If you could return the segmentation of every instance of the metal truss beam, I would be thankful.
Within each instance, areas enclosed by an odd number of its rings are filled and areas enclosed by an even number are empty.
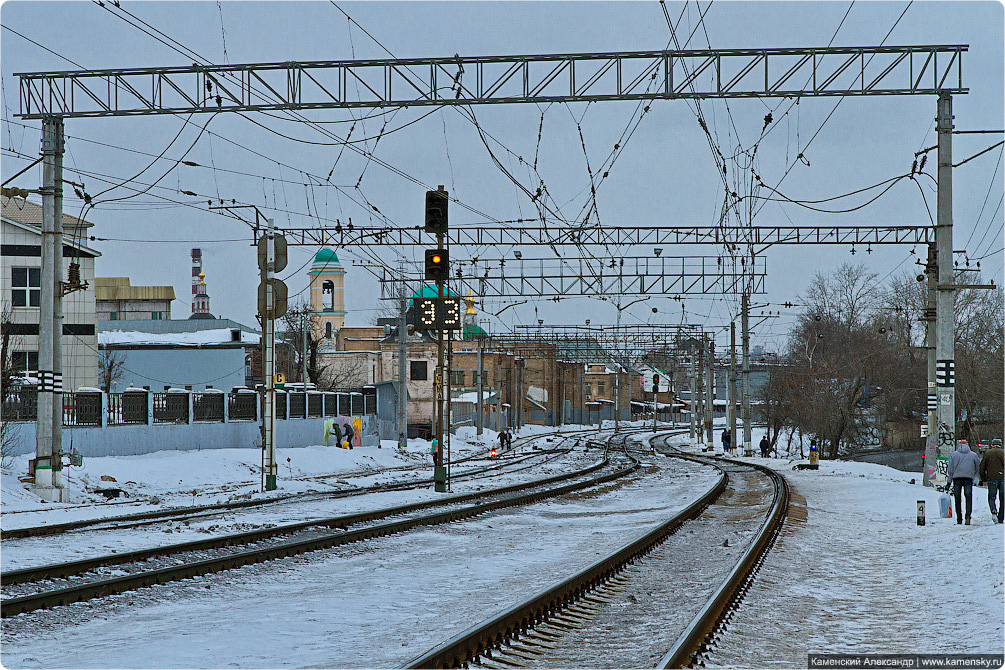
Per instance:
[[[549,297],[630,295],[637,296],[661,296],[715,294],[764,294],[765,260],[759,256],[742,264],[733,262],[727,263],[716,257],[686,257],[632,258],[612,269],[607,259],[580,258],[541,260],[528,263],[517,261],[478,267],[478,275],[457,278],[473,286],[480,297],[526,296]],[[381,267],[382,300],[398,297],[397,285],[404,281],[411,285],[422,285],[422,276],[402,277],[399,273]]]
[[[624,100],[777,97],[964,94],[962,58],[967,45],[930,45],[773,49],[692,50],[502,56],[269,63],[20,73],[20,118],[122,116],[251,111]]]
[[[768,246],[777,244],[908,245],[927,245],[934,242],[935,228],[929,225],[870,226],[866,225],[820,226],[758,226],[742,227],[652,225],[648,226],[599,226],[577,227],[530,225],[498,226],[455,226],[450,228],[446,236],[451,246],[500,247],[544,245],[549,246],[567,245],[642,245],[663,246],[689,244],[726,244]],[[421,227],[398,228],[356,227],[352,229],[276,227],[286,236],[289,245],[350,247],[364,245],[409,246],[436,247],[435,235],[425,233]]]
[[[688,324],[668,324],[658,326],[644,325],[606,326],[517,326],[522,331],[510,334],[492,335],[490,339],[520,354],[532,354],[540,351],[541,347],[556,347],[563,360],[582,362],[612,361],[624,366],[633,367],[652,354],[679,356],[702,349],[702,342],[714,334],[698,325]]]

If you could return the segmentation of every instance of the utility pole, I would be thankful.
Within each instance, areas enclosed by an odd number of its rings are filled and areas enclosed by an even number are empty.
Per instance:
[[[700,343],[698,346],[697,353],[694,358],[697,369],[697,401],[699,409],[698,418],[694,426],[696,437],[695,446],[701,446],[701,433],[705,433],[705,415],[706,411],[705,402],[705,334],[702,334]]]
[[[406,374],[407,368],[407,323],[406,318],[407,310],[406,285],[403,280],[399,287],[399,314],[398,337],[398,388],[397,421],[398,447],[404,450],[407,445],[407,399],[408,395]]]
[[[694,354],[692,346],[691,363],[691,370],[689,388],[689,403],[690,415],[689,434],[690,444],[693,449],[697,444],[696,440],[695,430],[697,419],[697,399],[696,392],[697,380],[696,366]]]
[[[730,325],[730,366],[728,390],[728,400],[727,404],[729,429],[732,446],[738,454],[739,452],[736,430],[736,370],[736,335],[735,320]]]
[[[936,392],[938,396],[937,421],[938,444],[937,461],[947,460],[956,446],[955,397],[955,359],[954,348],[955,328],[953,307],[955,291],[953,272],[952,167],[952,130],[953,126],[952,97],[947,93],[941,93],[938,100],[937,128],[938,164],[936,243],[937,250],[938,278],[936,305]],[[941,471],[943,463],[937,463]]]
[[[748,314],[749,308],[749,297],[745,290],[741,297],[741,330],[742,368],[741,397],[743,421],[743,437],[744,455],[749,457],[753,455],[751,440],[750,371]]]
[[[706,395],[705,423],[706,435],[706,452],[714,452],[714,444],[713,422],[714,414],[714,337],[710,337],[707,353],[707,371],[705,391]]]
[[[308,344],[308,329],[310,325],[309,315],[310,311],[310,307],[305,305],[305,309],[302,315],[303,347],[303,374],[302,372],[303,388],[306,395],[307,390],[308,374],[308,362],[307,358]]]
[[[927,433],[925,455],[925,466],[923,474],[923,485],[934,486],[933,478],[937,472],[939,433],[936,422],[939,398],[936,392],[936,327],[938,271],[938,260],[936,244],[929,244],[928,249],[927,262],[925,268],[925,274],[927,282],[927,293],[926,307],[922,319],[925,323],[927,363]]]
[[[483,378],[484,373],[483,360],[483,352],[484,340],[480,339],[477,342],[477,361],[478,375],[477,392],[476,417],[476,435],[479,439],[483,433],[484,422],[483,405],[483,391],[484,387]]]
[[[43,158],[43,182],[41,190],[43,205],[41,239],[40,299],[38,344],[39,360],[39,387],[36,426],[36,454],[34,474],[34,491],[41,499],[53,502],[69,502],[69,494],[62,481],[61,441],[62,437],[62,394],[61,349],[62,323],[60,306],[62,254],[62,189],[63,120],[57,117],[45,117],[43,121],[42,152]]]

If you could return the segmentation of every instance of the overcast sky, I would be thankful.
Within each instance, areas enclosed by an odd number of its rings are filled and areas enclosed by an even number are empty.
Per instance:
[[[253,326],[258,272],[248,226],[207,210],[209,197],[254,204],[275,218],[276,226],[317,226],[321,218],[379,225],[368,203],[396,225],[420,225],[425,187],[441,184],[469,207],[503,221],[535,217],[535,207],[493,161],[471,122],[454,108],[412,108],[375,116],[375,112],[330,110],[308,114],[341,140],[348,134],[375,162],[303,123],[278,115],[169,116],[67,120],[66,179],[82,182],[92,196],[156,163],[129,185],[157,183],[143,196],[121,186],[99,198],[135,197],[99,204],[87,214],[98,251],[97,276],[130,276],[134,285],[174,285],[174,318],[190,315],[190,248],[202,247],[212,312]],[[366,2],[122,2],[119,9],[106,0],[103,6],[90,2],[6,2],[0,8],[3,90],[2,173],[11,175],[39,155],[40,121],[20,121],[16,72],[185,65],[194,61],[124,20],[161,32],[208,62],[226,64],[282,61],[563,53],[666,49],[671,32],[659,2]],[[591,203],[588,166],[595,171],[619,141],[624,147],[595,195],[600,221],[609,225],[716,225],[724,196],[722,180],[692,101],[655,101],[641,119],[637,102],[475,106],[478,124],[494,139],[493,154],[531,192],[543,181],[563,216],[580,221]],[[665,4],[683,48],[718,48],[968,44],[963,79],[970,93],[953,98],[957,130],[1005,129],[1003,5],[998,2],[713,2]],[[753,166],[767,184],[777,184],[786,197],[804,201],[828,199],[908,173],[916,151],[935,145],[936,98],[930,96],[826,98],[704,101],[700,107],[717,147],[728,157],[761,139],[765,114],[773,110],[773,124],[758,146]],[[777,350],[797,310],[779,306],[796,298],[816,272],[828,273],[844,262],[863,262],[882,279],[909,270],[925,250],[906,247],[862,248],[787,246],[767,250],[767,295],[752,299],[783,315],[760,325],[752,341]],[[954,247],[982,260],[985,276],[1003,279],[1003,166],[1000,146],[954,170]],[[903,180],[866,207],[879,190],[826,205],[855,211],[830,215],[779,202],[758,202],[754,225],[926,224],[935,213],[935,186],[931,180]],[[346,274],[347,325],[367,325],[375,318],[380,286],[358,262],[396,264],[401,255],[421,262],[422,250],[339,248]],[[623,310],[622,323],[728,323],[739,302],[735,296],[707,296],[675,300],[655,297]],[[615,323],[616,308],[593,297],[531,301],[504,311],[486,327],[497,329],[543,320],[548,324]],[[306,296],[307,268],[318,247],[292,247],[285,275],[291,295]],[[1002,141],[1002,134],[955,135],[954,163]],[[478,223],[484,219],[454,204],[450,224]],[[35,167],[10,185],[38,187],[42,171]],[[722,248],[690,246],[663,254],[723,254]],[[491,298],[479,310],[495,313],[519,299]],[[67,192],[64,211],[77,215],[82,202]],[[652,255],[651,247],[611,250],[627,256]],[[482,249],[482,257],[512,256],[513,249]],[[526,257],[547,257],[547,249],[521,249]],[[934,152],[925,171],[936,174]],[[733,163],[733,181],[744,172]],[[181,157],[200,167],[178,165]]]

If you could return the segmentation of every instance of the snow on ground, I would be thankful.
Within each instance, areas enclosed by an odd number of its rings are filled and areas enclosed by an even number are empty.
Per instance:
[[[92,610],[70,630],[57,619],[49,620],[33,634],[10,635],[12,623],[5,621],[5,667],[298,667],[309,665],[387,668],[444,639],[442,614],[467,627],[509,604],[496,602],[462,610],[471,590],[505,579],[527,580],[529,591],[571,572],[568,559],[585,560],[582,531],[563,533],[545,506],[537,514],[530,508],[448,527],[382,539],[383,551],[370,544],[320,560],[314,556],[246,568],[166,587],[183,598],[163,600],[163,591],[147,589],[125,597],[106,614]],[[818,471],[794,471],[794,460],[750,458],[779,470],[795,489],[795,510],[805,496],[806,520],[790,520],[710,660],[712,665],[731,667],[806,667],[806,653],[871,652],[1004,652],[1005,610],[1003,527],[991,522],[985,488],[974,487],[973,526],[957,526],[954,519],[938,518],[938,492],[920,485],[920,475],[869,463],[822,460]],[[25,458],[3,471],[0,498],[4,528],[124,513],[195,500],[200,504],[258,492],[260,453],[254,450],[208,450],[88,459],[69,475],[77,504],[40,503],[15,477],[26,470]],[[428,442],[412,439],[404,452],[388,441],[382,449],[314,447],[279,451],[281,495],[324,488],[314,476],[332,474],[355,485],[366,473],[429,463]],[[111,475],[141,503],[115,504],[79,492],[100,482],[101,475]],[[641,510],[666,508],[666,490],[657,477],[648,491],[636,483],[631,499]],[[487,449],[496,435],[487,431],[478,445],[468,431],[450,441],[453,457]],[[343,635],[354,632],[365,636],[384,627],[389,635],[374,650],[374,637],[358,650]],[[617,524],[622,537],[648,517],[629,511]],[[62,653],[43,658],[33,651],[55,635]],[[916,501],[926,500],[927,525],[916,525]],[[484,549],[463,538],[488,534],[496,539]],[[427,592],[442,594],[432,615]],[[476,568],[452,572],[462,558]],[[626,511],[594,517],[608,522]],[[184,625],[197,611],[200,625]],[[342,586],[357,588],[348,599]],[[754,446],[762,434],[755,428]]]
[[[796,509],[805,497],[806,520],[791,520],[767,558],[753,586],[711,658],[710,666],[743,667],[806,667],[808,653],[1002,653],[1005,648],[1005,543],[1005,526],[992,523],[985,487],[973,487],[972,526],[957,525],[954,518],[939,518],[939,492],[921,485],[921,475],[871,463],[821,460],[818,471],[792,469],[798,459],[754,458],[739,459],[768,464],[786,477],[796,494]],[[917,503],[925,500],[926,526],[917,526]],[[764,432],[755,428],[752,443],[756,446]]]

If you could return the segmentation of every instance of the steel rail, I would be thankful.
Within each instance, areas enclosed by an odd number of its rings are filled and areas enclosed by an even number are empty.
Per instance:
[[[569,473],[493,489],[422,502],[284,525],[252,531],[90,558],[63,563],[5,571],[0,576],[0,584],[5,585],[28,583],[45,579],[64,578],[98,568],[190,551],[206,550],[251,543],[286,534],[291,534],[313,527],[345,527],[439,506],[443,506],[542,486],[589,474],[603,467],[605,463],[600,462],[591,466]]]
[[[566,579],[493,617],[462,632],[406,663],[403,668],[459,668],[473,662],[487,650],[545,621],[553,614],[574,603],[609,580],[629,564],[650,551],[690,520],[698,517],[724,490],[729,476],[720,468],[721,475],[716,484],[680,512],[616,551]]]
[[[524,505],[604,483],[627,475],[640,467],[636,458],[631,465],[598,477],[557,487],[415,518],[391,522],[352,531],[339,532],[305,540],[300,540],[170,567],[146,571],[133,574],[45,592],[3,600],[0,604],[0,617],[5,618],[38,609],[59,606],[178,580],[336,546],[371,538],[402,532],[416,527],[435,525],[474,517],[490,511],[516,505]],[[606,456],[597,467],[602,467],[609,461]],[[447,501],[436,501],[432,504],[444,505]],[[428,503],[415,503],[420,506]]]
[[[157,510],[117,516],[81,520],[63,523],[4,530],[0,529],[0,540],[6,540],[57,534],[103,524],[107,524],[192,518],[206,512],[222,511],[267,505],[304,499],[304,494],[289,494],[270,498],[265,500],[250,500],[194,506],[182,508],[176,507],[165,510]],[[434,482],[432,477],[408,482],[387,483],[368,487],[360,487],[328,492],[320,492],[312,495],[335,498],[392,490],[413,488]],[[500,466],[497,464],[455,475],[455,480],[482,473]],[[590,433],[594,431],[578,431],[567,433],[554,433],[559,436],[573,436]],[[479,457],[471,456],[453,461],[454,465]],[[551,434],[541,434],[534,438],[544,437]],[[540,450],[539,454],[549,453]]]
[[[736,606],[748,588],[765,555],[777,536],[787,511],[789,496],[789,489],[785,478],[775,471],[762,465],[729,459],[718,459],[753,467],[767,474],[775,485],[771,509],[762,524],[755,540],[745,551],[739,560],[703,608],[691,621],[668,652],[662,657],[656,668],[666,668],[689,667],[697,661],[709,638],[722,623],[728,612]],[[712,461],[691,456],[695,460]]]

